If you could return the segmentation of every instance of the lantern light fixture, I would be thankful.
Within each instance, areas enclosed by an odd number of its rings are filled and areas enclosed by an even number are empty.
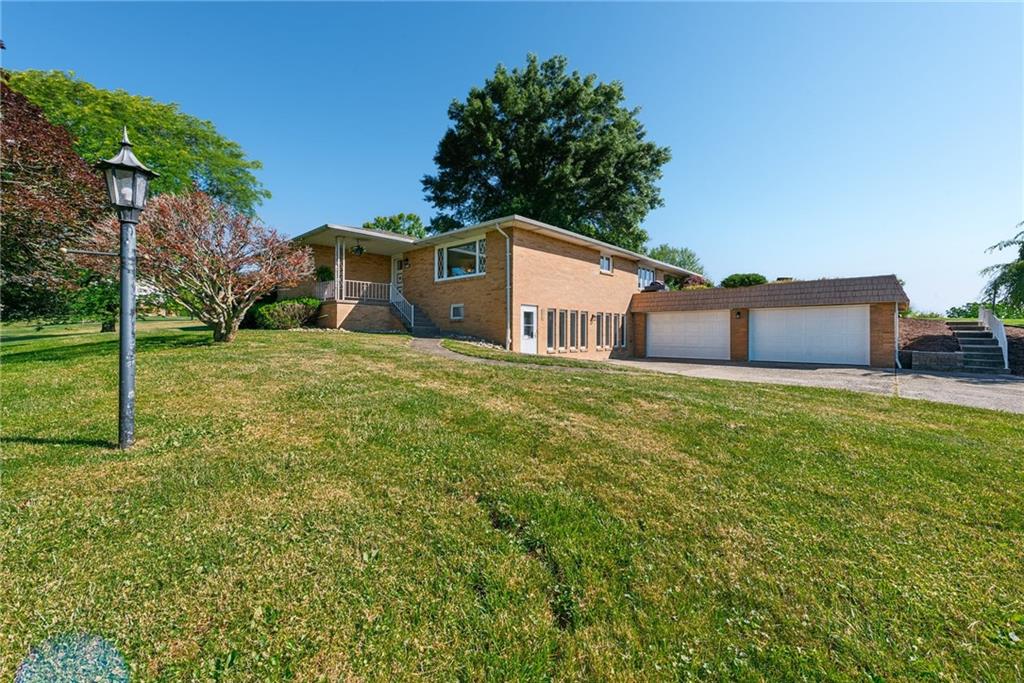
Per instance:
[[[98,162],[97,167],[104,171],[110,202],[117,209],[121,220],[137,222],[139,213],[145,207],[150,181],[160,175],[142,164],[132,151],[132,144],[128,138],[127,127],[124,127],[120,151],[112,158]]]

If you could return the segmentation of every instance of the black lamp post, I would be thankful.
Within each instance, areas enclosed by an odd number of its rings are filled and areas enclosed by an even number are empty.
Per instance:
[[[111,159],[99,162],[97,166],[104,171],[111,204],[117,209],[120,222],[120,345],[119,390],[119,447],[123,449],[130,447],[134,441],[135,393],[135,330],[136,308],[136,225],[146,202],[149,181],[159,175],[143,165],[135,156],[125,127],[119,153]]]

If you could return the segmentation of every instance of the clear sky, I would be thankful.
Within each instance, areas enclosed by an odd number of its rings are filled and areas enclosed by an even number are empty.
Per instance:
[[[527,53],[567,55],[573,69],[623,81],[630,106],[639,106],[650,139],[673,149],[661,185],[665,205],[644,221],[653,241],[695,248],[714,279],[736,271],[803,278],[895,273],[904,278],[915,308],[938,311],[977,297],[983,281],[976,271],[996,259],[984,247],[1009,236],[1024,214],[1024,4],[474,4],[216,3],[74,4],[3,2],[4,67],[71,70],[101,88],[119,88],[178,104],[188,113],[208,119],[266,167],[258,175],[274,196],[259,211],[266,221],[290,235],[326,222],[358,224],[376,215],[410,211],[430,217],[420,184],[447,124],[446,105],[492,73],[496,64],[521,65]]]

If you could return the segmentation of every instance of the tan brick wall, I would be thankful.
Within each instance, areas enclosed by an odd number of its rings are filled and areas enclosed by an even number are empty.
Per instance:
[[[391,256],[367,253],[357,256],[348,251],[345,255],[345,276],[347,280],[352,280],[374,282],[390,282],[391,276]],[[313,245],[315,267],[325,266],[334,269],[334,246]]]
[[[870,365],[876,367],[894,367],[895,341],[895,304],[886,304],[870,304]]]
[[[404,255],[410,262],[404,272],[404,295],[409,301],[425,310],[435,324],[444,332],[470,335],[503,344],[505,340],[505,240],[495,229],[486,233],[487,245],[486,272],[482,275],[463,279],[434,281],[435,247],[431,246],[408,251]],[[458,303],[464,304],[464,321],[450,321],[450,306]],[[479,238],[479,234],[465,237],[465,241]]]
[[[351,303],[329,301],[321,304],[318,319],[318,326],[328,328],[343,328],[348,330],[369,331],[400,330],[404,329],[401,323],[391,311],[390,306],[381,304]]]
[[[730,310],[730,359],[735,362],[747,362],[749,358],[749,309],[743,308]]]
[[[601,358],[630,355],[636,327],[627,315],[626,334],[627,348],[596,349],[596,312],[627,314],[631,299],[638,290],[637,263],[618,256],[613,256],[613,272],[609,275],[600,272],[599,263],[600,249],[573,244],[524,229],[513,228],[513,350],[520,351],[519,311],[522,304],[538,305],[538,354],[547,355],[547,309],[584,310],[588,312],[588,348],[584,351],[554,352],[568,357]]]

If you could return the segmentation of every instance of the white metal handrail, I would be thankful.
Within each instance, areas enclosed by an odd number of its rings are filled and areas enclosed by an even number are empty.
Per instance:
[[[415,308],[403,295],[393,283],[390,283],[390,288],[389,301],[398,311],[403,318],[407,321],[410,327],[414,327],[415,323],[414,319],[415,313]]]
[[[390,300],[389,289],[391,283],[385,282],[370,282],[350,280],[345,280],[345,286],[344,288],[346,300],[370,301],[379,301],[384,302]]]
[[[1004,324],[990,309],[983,307],[979,307],[978,321],[990,330],[993,336],[997,341],[1002,352],[1004,363],[1004,369],[1008,369],[1008,346]]]

